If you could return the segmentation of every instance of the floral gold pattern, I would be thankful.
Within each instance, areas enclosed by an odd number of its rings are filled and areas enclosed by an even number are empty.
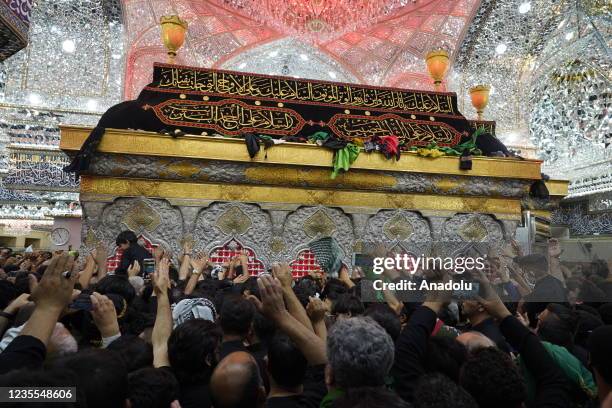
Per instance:
[[[154,231],[161,223],[161,218],[154,209],[142,201],[139,201],[130,208],[123,217],[122,222],[124,224],[133,231],[141,231],[143,230],[149,232]]]
[[[251,220],[238,206],[233,206],[224,213],[217,219],[216,226],[227,235],[240,235],[245,233],[253,225]]]
[[[473,242],[480,242],[484,240],[488,234],[486,227],[478,217],[473,217],[470,221],[466,223],[458,230],[458,234],[464,241]]]
[[[389,239],[394,240],[405,240],[411,236],[414,231],[412,224],[401,214],[397,214],[386,222],[383,227],[383,232]]]
[[[329,236],[333,233],[336,228],[335,224],[332,218],[323,210],[319,210],[305,220],[303,227],[304,232],[310,237],[313,238],[319,236]]]

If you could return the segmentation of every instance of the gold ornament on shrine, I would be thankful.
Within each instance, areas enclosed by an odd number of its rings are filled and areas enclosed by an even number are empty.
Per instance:
[[[448,71],[450,65],[449,58],[447,51],[441,49],[439,50],[434,50],[429,52],[426,57],[426,63],[429,74],[434,81],[435,89],[438,92],[441,88],[441,84],[445,77]]]
[[[187,22],[183,20],[177,15],[172,15],[168,16],[162,16],[160,19],[161,31],[161,35],[164,46],[168,49],[168,62],[174,64],[177,53],[184,43],[188,26]]]
[[[490,86],[488,85],[477,85],[469,89],[472,104],[476,110],[478,115],[478,120],[483,120],[483,114],[485,109],[489,102]]]

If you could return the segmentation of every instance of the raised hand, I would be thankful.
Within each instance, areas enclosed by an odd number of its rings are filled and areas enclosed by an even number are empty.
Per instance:
[[[32,300],[36,303],[37,307],[48,309],[61,311],[70,303],[72,292],[79,273],[73,272],[74,260],[70,255],[62,254],[53,258],[47,268],[40,281],[31,295]]]
[[[200,253],[191,259],[190,258],[190,263],[193,269],[194,269],[194,273],[200,273],[204,270],[208,263],[208,257],[203,253],[205,252],[200,252]]]
[[[35,275],[32,273],[31,272],[28,276],[28,283],[29,291],[30,293],[34,292],[36,288],[38,285],[38,281],[36,275]]]
[[[139,262],[136,260],[135,260],[132,265],[129,266],[127,271],[129,277],[137,276],[140,273],[141,269]]]
[[[489,314],[495,318],[501,320],[511,314],[501,300],[494,288],[493,288],[482,271],[477,277],[480,287],[480,292],[483,296],[478,296],[477,299]]]
[[[160,245],[159,245],[153,249],[153,255],[157,264],[161,260],[164,255],[164,248]]]
[[[293,280],[290,267],[286,262],[281,264],[274,264],[272,267],[272,275],[277,278],[281,285],[285,288],[291,288]]]
[[[184,239],[182,247],[183,255],[190,255],[193,249],[193,241],[190,239]]]
[[[166,295],[169,287],[170,287],[169,270],[170,261],[166,258],[163,258],[159,263],[157,271],[152,274],[152,279],[154,286],[154,291],[158,296],[162,295]]]
[[[322,321],[325,317],[326,309],[325,305],[322,300],[316,297],[309,297],[309,302],[306,308],[307,313],[312,322],[318,322]]]
[[[15,315],[19,310],[22,307],[26,305],[30,302],[30,294],[26,293],[23,293],[16,298],[11,301],[7,307],[3,310],[6,313]]]
[[[250,276],[245,274],[242,274],[233,279],[233,283],[235,284],[239,284],[244,283],[248,280]]]
[[[281,317],[287,310],[283,298],[283,291],[279,280],[269,275],[263,275],[258,278],[258,283],[261,301],[251,294],[248,298],[249,300],[254,303],[258,310],[263,314],[270,319],[275,320]]]
[[[94,292],[90,297],[92,305],[92,309],[91,313],[94,321],[103,338],[114,336],[120,333],[119,328],[116,311],[114,304],[107,296]]]
[[[96,247],[92,253],[91,253],[96,263],[99,267],[106,264],[107,259],[108,255],[108,251],[105,245],[101,243],[96,246]]]

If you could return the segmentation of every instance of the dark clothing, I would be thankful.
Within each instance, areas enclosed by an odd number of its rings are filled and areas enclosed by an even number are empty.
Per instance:
[[[140,274],[142,275],[144,270],[143,265],[143,259],[153,258],[152,257],[151,253],[143,247],[138,244],[130,243],[130,247],[123,252],[120,264],[115,273],[120,274],[127,275],[127,271],[130,266],[135,262],[133,261],[138,261],[140,266],[141,270]]]
[[[247,346],[247,350],[258,360],[264,360],[265,357],[267,357],[267,351],[268,353],[267,347],[262,343],[261,342]]]
[[[567,292],[561,281],[551,275],[547,275],[536,282],[532,292],[525,297],[525,308],[528,314],[529,319],[532,323],[537,321],[537,315],[543,311],[549,303],[567,304]]]
[[[301,395],[297,395],[282,397],[271,397],[266,402],[266,408],[290,408],[294,407],[305,408],[318,408],[327,391],[325,380],[325,365],[319,365],[317,366],[312,366],[307,369],[303,384],[303,392]]]
[[[246,352],[250,351],[246,348],[241,340],[236,340],[232,341],[228,341],[221,343],[219,351],[219,362],[228,355],[232,353],[241,351]]]
[[[395,381],[395,389],[399,396],[406,401],[412,402],[414,390],[419,378],[425,373],[424,362],[427,351],[429,338],[436,324],[437,316],[435,312],[427,307],[423,306],[419,306],[413,313],[406,327],[401,333],[396,343],[395,361],[392,370],[392,374]]]
[[[179,381],[179,398],[178,398],[181,408],[212,408],[212,402],[208,385],[208,381],[203,380],[196,383],[185,384],[184,382]],[[159,370],[169,370],[174,376],[174,370],[170,367],[160,367]]]
[[[291,395],[293,396],[275,397],[267,398],[266,405],[267,408],[290,408],[306,406],[307,405],[301,405],[302,399],[302,395]]]
[[[602,283],[601,282],[600,289],[604,292],[605,296],[605,302],[610,303],[612,302],[612,282],[608,281],[606,281]]]
[[[182,408],[208,408],[212,406],[212,403],[208,386],[208,384],[196,384],[184,385],[180,384],[180,393],[179,402]]]
[[[530,331],[514,316],[507,316],[500,324],[500,330],[512,347],[514,347],[520,354],[527,368],[532,374],[536,382],[536,392],[535,401],[532,407],[565,407],[569,406],[570,402],[568,394],[568,384],[563,373],[546,350],[536,335]]]
[[[489,318],[476,325],[470,327],[470,330],[476,331],[481,333],[486,336],[494,342],[500,350],[508,353],[512,352],[512,348],[510,346],[507,342],[493,318]]]
[[[566,289],[561,281],[551,275],[547,275],[536,282],[532,292],[527,297],[529,302],[556,303],[567,303],[567,298]]]
[[[35,369],[42,367],[46,354],[46,347],[38,338],[27,335],[19,335],[12,341],[0,355],[0,375],[16,369],[27,368]]]

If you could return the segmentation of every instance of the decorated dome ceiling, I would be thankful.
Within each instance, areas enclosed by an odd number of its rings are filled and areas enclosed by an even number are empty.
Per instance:
[[[149,81],[151,73],[150,66],[153,61],[165,60],[165,50],[160,43],[158,23],[160,16],[167,14],[178,14],[189,22],[189,36],[179,56],[179,63],[198,66],[235,68],[244,71],[270,73],[277,65],[277,57],[283,52],[306,56],[286,74],[315,78],[411,88],[431,88],[422,57],[431,49],[443,47],[452,52],[459,46],[465,30],[478,6],[478,0],[447,1],[443,0],[363,1],[359,0],[271,1],[222,0],[206,1],[179,1],[123,0],[128,44],[125,96],[132,97]],[[274,42],[279,41],[279,49],[276,53]]]
[[[508,144],[545,160],[545,170],[553,176],[573,178],[580,194],[597,188],[612,189],[612,155],[610,144],[612,41],[611,6],[607,0],[282,0],[61,0],[36,2],[31,19],[30,46],[0,64],[0,119],[13,126],[40,125],[36,111],[54,112],[53,122],[92,124],[110,105],[135,96],[150,79],[152,62],[167,60],[160,38],[159,17],[176,13],[189,22],[189,31],[185,46],[179,51],[178,62],[182,64],[337,81],[431,90],[432,84],[426,72],[424,57],[429,50],[442,47],[450,51],[453,65],[444,87],[458,93],[460,110],[468,117],[475,117],[467,90],[478,83],[491,84],[492,92],[485,118],[497,121],[498,135]],[[7,135],[0,134],[0,163],[7,160],[5,145],[11,143]]]

